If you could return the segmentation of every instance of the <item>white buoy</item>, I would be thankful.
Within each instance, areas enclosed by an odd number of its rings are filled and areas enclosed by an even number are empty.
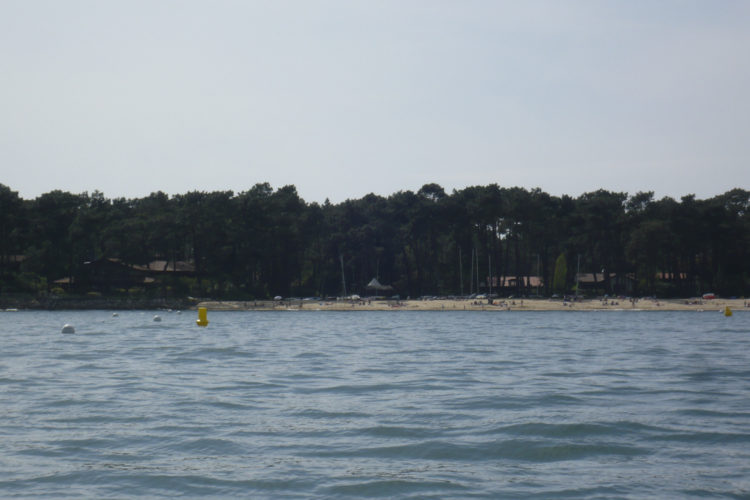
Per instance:
[[[162,319],[159,315],[155,315],[153,318],[153,321],[156,322],[161,322],[162,320]]]
[[[62,329],[62,333],[65,334],[73,334],[75,333],[75,329],[73,325],[67,324],[65,324]]]

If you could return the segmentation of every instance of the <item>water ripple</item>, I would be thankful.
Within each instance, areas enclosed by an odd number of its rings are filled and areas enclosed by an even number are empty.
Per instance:
[[[750,498],[750,314],[641,313],[637,312],[480,314],[459,312],[339,313],[211,313],[210,327],[197,330],[192,317],[161,312],[162,323],[152,323],[153,311],[121,312],[117,319],[105,312],[14,312],[13,323],[0,324],[0,397],[3,417],[0,434],[0,497],[5,498],[482,498]],[[81,334],[61,336],[60,324],[73,323]]]

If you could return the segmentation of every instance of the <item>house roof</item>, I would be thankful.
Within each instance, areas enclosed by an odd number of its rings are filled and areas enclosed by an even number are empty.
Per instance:
[[[580,283],[588,284],[601,283],[605,281],[604,273],[578,273],[576,276],[576,280]],[[621,280],[626,279],[631,280],[635,279],[634,273],[609,273],[609,278],[612,280]]]
[[[528,286],[531,287],[543,286],[543,279],[539,276],[493,276],[485,282],[491,281],[493,288],[499,287],[513,287],[518,286],[519,282],[522,287]]]

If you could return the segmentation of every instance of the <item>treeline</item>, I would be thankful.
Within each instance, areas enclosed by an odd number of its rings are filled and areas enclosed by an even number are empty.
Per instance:
[[[401,191],[386,197],[373,194],[336,204],[305,203],[292,185],[275,190],[265,182],[245,191],[190,192],[172,196],[159,192],[137,199],[106,199],[101,192],[76,194],[55,190],[28,201],[0,183],[0,293],[47,293],[58,279],[78,276],[84,263],[107,257],[135,266],[158,260],[191,262],[194,272],[189,276],[152,285],[162,293],[181,293],[219,298],[258,299],[276,296],[324,296],[363,293],[373,276],[402,296],[451,295],[494,292],[537,293],[527,277],[541,276],[540,294],[566,293],[581,285],[576,273],[593,275],[592,293],[625,293],[666,296],[692,296],[710,291],[725,295],[746,295],[750,289],[750,192],[738,188],[704,201],[693,197],[654,199],[653,192],[624,193],[601,190],[576,197],[550,195],[538,189],[505,188],[494,185],[470,187],[447,194],[439,185],[429,183],[416,192]]]

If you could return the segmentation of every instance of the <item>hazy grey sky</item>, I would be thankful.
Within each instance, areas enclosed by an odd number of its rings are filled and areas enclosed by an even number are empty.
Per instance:
[[[173,195],[193,190],[245,190],[262,181],[276,188],[293,183],[306,201],[356,199],[370,192],[386,195],[436,181],[448,191],[474,185],[539,187],[550,193],[576,195],[601,188],[632,193],[654,189],[657,195],[710,197],[735,187],[750,188],[750,1],[634,0],[622,1],[252,0],[0,0],[0,181],[29,199],[56,188],[78,193],[99,189],[108,197],[141,197],[159,189]]]

